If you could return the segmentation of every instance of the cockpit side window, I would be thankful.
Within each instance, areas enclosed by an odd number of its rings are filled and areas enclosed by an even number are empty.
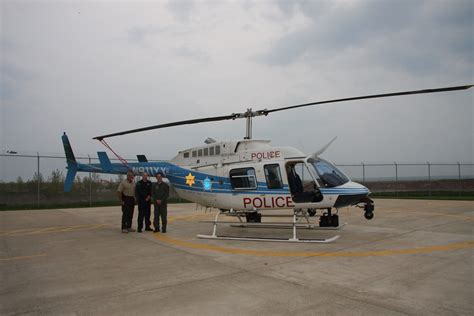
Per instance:
[[[286,164],[286,168],[290,190],[292,198],[295,203],[308,203],[317,202],[321,201],[323,197],[309,169],[307,164],[303,162],[294,162]]]

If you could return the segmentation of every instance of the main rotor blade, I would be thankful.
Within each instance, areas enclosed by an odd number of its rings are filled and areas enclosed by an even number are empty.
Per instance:
[[[227,120],[233,120],[238,118],[255,117],[253,116],[268,115],[269,113],[309,106],[330,103],[358,100],[365,99],[380,98],[397,96],[443,92],[468,89],[474,86],[474,85],[465,85],[463,86],[459,86],[431,89],[409,91],[405,91],[393,93],[379,94],[337,99],[328,100],[296,105],[272,109],[270,110],[265,109],[254,112],[249,109],[243,113],[234,113],[230,115],[187,120],[157,125],[114,133],[94,137],[93,139],[101,140],[105,138],[122,135],[169,127],[207,122]]]
[[[268,110],[261,110],[266,114],[274,112],[286,110],[303,107],[322,104],[349,101],[365,99],[379,98],[399,96],[406,95],[423,94],[432,93],[452,91],[468,89],[474,86],[474,85],[466,85],[462,86],[458,86],[441,88],[409,91],[405,91],[399,92],[382,94],[370,95],[354,97],[328,100],[296,105],[284,107]]]
[[[195,124],[199,123],[217,121],[235,119],[239,116],[235,114],[224,116],[210,117],[204,118],[194,119],[163,124],[151,126],[119,132],[94,137],[93,139],[101,140],[105,138],[116,136],[123,135],[140,132],[156,129],[164,128],[182,125]]]

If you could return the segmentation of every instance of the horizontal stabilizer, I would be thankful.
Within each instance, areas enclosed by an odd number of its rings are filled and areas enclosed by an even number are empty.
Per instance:
[[[112,171],[112,165],[108,156],[106,152],[97,152],[102,170],[106,172],[108,172]]]
[[[137,158],[139,162],[144,162],[144,163],[148,162],[148,160],[145,155],[137,155]]]

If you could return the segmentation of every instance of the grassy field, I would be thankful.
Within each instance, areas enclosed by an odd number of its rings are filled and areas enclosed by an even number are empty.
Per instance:
[[[100,201],[92,202],[92,204],[88,201],[81,202],[63,203],[49,203],[41,204],[39,209],[36,204],[12,205],[0,205],[0,211],[15,210],[27,210],[36,209],[40,210],[49,209],[72,208],[100,207],[111,206],[119,206],[118,201],[114,200],[110,201]],[[170,204],[177,203],[192,203],[183,199],[170,199],[168,203]]]
[[[432,193],[426,192],[413,192],[385,192],[373,193],[369,196],[375,198],[398,199],[414,199],[437,200],[468,200],[466,201],[474,200],[474,192],[447,192],[443,191],[431,192]]]

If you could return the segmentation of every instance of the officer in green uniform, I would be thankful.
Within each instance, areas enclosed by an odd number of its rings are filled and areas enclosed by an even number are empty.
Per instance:
[[[167,202],[169,195],[169,187],[162,179],[162,174],[157,172],[156,177],[157,182],[153,184],[152,193],[152,197],[154,205],[154,233],[160,232],[160,219],[161,217],[162,227],[161,231],[166,234],[167,218]]]

